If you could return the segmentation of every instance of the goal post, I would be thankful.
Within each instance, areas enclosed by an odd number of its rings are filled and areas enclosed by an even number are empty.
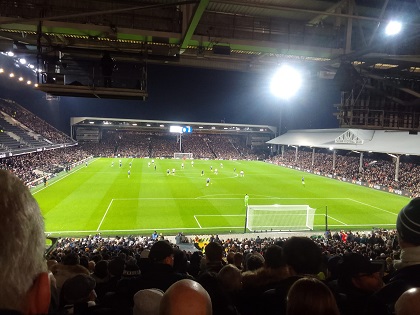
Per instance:
[[[174,153],[174,159],[193,159],[193,153],[187,153],[178,152]]]
[[[308,205],[250,205],[247,207],[246,218],[246,229],[252,232],[263,231],[298,231],[313,230],[315,213],[316,209],[312,208]]]

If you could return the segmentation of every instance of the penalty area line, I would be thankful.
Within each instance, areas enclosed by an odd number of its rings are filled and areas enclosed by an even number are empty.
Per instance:
[[[100,222],[96,231],[99,231],[100,228],[110,208],[114,200],[115,199],[112,199],[107,208],[103,216],[101,221]]]
[[[195,214],[194,217],[200,229],[202,229],[202,227],[199,222]]]

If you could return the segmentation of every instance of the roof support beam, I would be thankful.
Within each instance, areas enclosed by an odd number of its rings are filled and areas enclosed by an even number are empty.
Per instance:
[[[338,8],[339,9],[347,3],[347,0],[341,0],[341,1],[333,5],[324,12],[329,13],[337,13]],[[307,24],[312,25],[317,25],[329,16],[328,14],[321,14],[308,21]]]
[[[209,2],[209,0],[200,0],[200,1],[197,6],[194,13],[190,18],[190,15],[188,9],[191,8],[191,5],[186,5],[186,10],[183,10],[183,13],[187,13],[188,14],[184,14],[183,23],[183,37],[181,43],[180,52],[183,53],[187,47],[204,12]],[[184,25],[188,19],[189,20],[189,24],[186,28],[186,25]]]

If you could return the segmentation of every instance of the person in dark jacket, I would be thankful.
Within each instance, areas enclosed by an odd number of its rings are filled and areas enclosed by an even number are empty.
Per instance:
[[[401,248],[400,260],[394,262],[396,271],[389,275],[387,284],[383,288],[373,295],[369,308],[369,314],[375,315],[378,314],[394,314],[395,303],[404,292],[411,288],[420,287],[420,198],[414,198],[399,212],[396,223],[398,241]]]

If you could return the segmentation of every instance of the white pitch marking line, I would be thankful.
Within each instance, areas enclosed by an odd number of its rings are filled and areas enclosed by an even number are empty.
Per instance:
[[[40,189],[33,193],[33,195],[34,195],[43,190],[55,184],[65,178],[75,173],[76,172],[77,172],[84,168],[82,167],[79,168],[71,172],[56,180],[52,183]],[[92,163],[96,161],[98,159],[96,159],[92,161]]]
[[[360,201],[349,198],[349,200],[350,200],[357,203],[367,206],[368,206],[375,209],[385,212],[389,214],[393,214],[393,215],[397,216],[397,214],[375,206],[373,206],[369,204],[361,202]]]
[[[96,231],[99,231],[100,228],[110,208],[114,200],[115,199],[112,199],[108,206],[108,207],[101,221],[100,222],[100,223]]]
[[[200,229],[202,228],[202,227],[199,222],[195,214],[194,217]]]
[[[226,216],[229,217],[240,216],[242,216],[240,217],[245,216],[245,214],[231,215],[225,215],[219,214],[217,215],[194,215],[194,217],[198,216],[213,217],[222,217]]]
[[[327,217],[332,219],[342,224],[347,226],[348,224],[345,223],[339,220],[337,220],[337,219],[333,217],[328,215]]]
[[[196,230],[200,229],[196,227],[186,228],[177,227],[175,228],[154,228],[136,229],[114,230],[100,230],[100,232],[105,232],[103,233],[112,232],[132,232],[151,231],[157,230],[166,231],[170,231],[191,230]],[[96,230],[87,230],[83,231],[48,231],[44,232],[47,234],[49,233],[51,234],[56,233],[60,234],[65,233],[92,233],[99,232]],[[207,230],[220,229],[243,229],[243,226],[223,226],[221,227],[208,227],[204,228]]]

